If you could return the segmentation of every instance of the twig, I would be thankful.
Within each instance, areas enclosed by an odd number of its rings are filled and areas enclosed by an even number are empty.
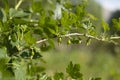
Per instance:
[[[23,1],[24,0],[19,0],[19,1],[15,7],[16,11],[17,10]]]
[[[49,39],[44,39],[40,40],[36,42],[37,44],[47,41]]]
[[[71,33],[69,34],[61,35],[60,37],[64,38],[65,37],[78,36],[82,36],[93,39],[100,41],[112,43],[116,44],[118,44],[113,41],[115,39],[120,39],[120,37],[110,37],[109,39],[105,38],[107,39],[101,38],[99,38],[91,35],[79,33]],[[37,44],[47,41],[49,39],[44,39],[40,40],[36,42]]]
[[[65,37],[76,36],[83,36],[94,39],[101,41],[103,41],[103,40],[93,36],[87,34],[75,33],[71,33],[69,34],[64,35],[61,37]]]
[[[110,39],[115,40],[116,39],[120,39],[119,35],[118,37],[110,37]]]

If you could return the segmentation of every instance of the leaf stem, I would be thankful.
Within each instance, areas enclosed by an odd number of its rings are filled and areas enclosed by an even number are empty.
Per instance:
[[[20,1],[16,4],[15,9],[17,10],[23,1],[24,0],[18,0]]]

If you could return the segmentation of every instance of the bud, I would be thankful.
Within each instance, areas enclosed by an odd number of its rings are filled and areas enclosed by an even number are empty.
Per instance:
[[[91,41],[91,38],[88,38],[86,42],[87,46],[90,45]]]
[[[58,40],[59,45],[62,41],[62,38],[60,36],[58,39]]]
[[[68,45],[71,44],[71,40],[69,38],[67,42]]]

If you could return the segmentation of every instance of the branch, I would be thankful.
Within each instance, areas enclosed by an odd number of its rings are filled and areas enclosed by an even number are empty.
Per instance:
[[[19,0],[19,1],[15,7],[16,11],[17,10],[23,1],[24,0]]]
[[[78,36],[85,36],[83,37],[94,39],[100,41],[107,42],[115,44],[119,44],[117,43],[112,40],[119,39],[120,39],[120,37],[110,37],[109,39],[105,38],[107,39],[101,38],[99,38],[88,34],[76,33],[71,33],[69,34],[62,35],[59,37],[65,38],[65,37]],[[40,40],[36,42],[37,44],[47,41],[49,39],[44,39]]]
[[[113,40],[120,39],[120,36],[116,37],[111,37],[109,38]]]
[[[37,41],[36,44],[42,43],[48,40],[49,39],[44,39]]]
[[[89,38],[95,39],[99,41],[103,41],[103,40],[93,36],[87,34],[77,33],[72,33],[68,34],[61,36],[64,37],[77,36],[83,36]]]

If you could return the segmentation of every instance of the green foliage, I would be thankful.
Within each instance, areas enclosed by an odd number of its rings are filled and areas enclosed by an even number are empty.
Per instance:
[[[101,78],[92,78],[89,80],[101,80]]]
[[[77,79],[82,80],[81,77],[82,79],[82,74],[80,72],[80,65],[78,64],[73,65],[73,63],[71,61],[70,63],[66,69],[66,72],[74,79],[75,79],[79,80]]]
[[[54,18],[55,14],[56,13],[54,8],[50,9],[49,7],[54,6],[52,7],[57,7],[57,2],[47,1],[46,6],[44,0],[33,0],[29,1],[27,10],[23,8],[20,5],[26,0],[12,0],[15,2],[14,7],[14,8],[10,5],[8,0],[4,0],[4,5],[5,6],[0,9],[0,64],[1,62],[0,68],[1,66],[0,71],[4,76],[2,76],[3,80],[6,76],[4,75],[8,73],[16,80],[66,80],[64,73],[56,73],[53,77],[49,77],[45,74],[42,74],[43,68],[37,65],[37,60],[45,61],[42,58],[42,53],[43,51],[47,51],[54,48],[55,47],[54,45],[56,41],[56,39],[58,39],[58,43],[61,43],[62,39],[67,39],[66,43],[71,44],[71,43],[75,44],[79,44],[83,40],[85,40],[86,44],[89,45],[91,40],[92,39],[96,39],[94,40],[113,42],[114,37],[110,37],[103,39],[102,40],[103,36],[99,35],[96,34],[95,26],[93,24],[91,20],[95,20],[93,15],[89,14],[86,10],[87,1],[83,0],[80,4],[75,5],[71,3],[72,2],[66,0],[64,3],[60,2],[58,4],[62,6],[59,11],[61,16],[61,18],[60,19],[56,19]],[[69,76],[68,79],[82,80],[82,75],[80,72],[80,66],[77,64],[74,65],[71,61],[66,70]],[[103,21],[103,26],[105,33],[108,29],[109,31],[108,25],[104,22]],[[92,79],[95,80],[101,80],[98,78]],[[52,3],[56,3],[55,5]],[[110,39],[109,41],[107,40]],[[5,71],[6,73],[3,72]]]
[[[120,31],[120,23],[119,25],[120,21],[120,17],[119,19],[113,19],[112,21],[114,26],[117,31]]]
[[[14,18],[18,18],[27,16],[29,15],[22,10],[18,10],[11,8],[10,7],[9,14],[10,19]]]
[[[110,30],[109,26],[106,22],[102,21],[102,24],[104,31],[105,32]]]
[[[93,20],[96,20],[91,22],[96,26],[96,31],[98,34],[101,33],[102,28],[101,30],[101,28],[102,24],[101,26],[102,13],[103,9],[102,11],[102,6],[94,0],[88,0],[88,4],[86,8],[88,12],[92,14],[93,15],[95,16],[92,16],[88,14]]]
[[[62,73],[55,73],[54,78],[54,80],[63,80],[64,78],[64,74]]]

